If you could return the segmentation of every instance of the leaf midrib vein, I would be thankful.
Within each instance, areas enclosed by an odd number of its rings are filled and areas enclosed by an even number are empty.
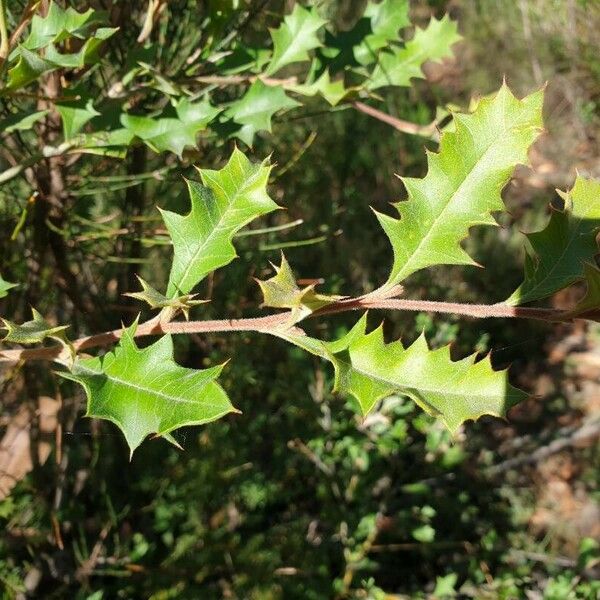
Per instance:
[[[157,396],[163,399],[173,401],[177,403],[186,404],[199,405],[199,402],[193,400],[189,400],[179,397],[171,396],[162,392],[136,385],[130,381],[124,380],[111,374],[101,371],[96,371],[85,366],[79,365],[78,368],[83,371],[98,376],[104,375],[109,379],[125,387],[133,389],[137,392],[145,392],[152,395]],[[212,403],[208,403],[204,402],[202,406],[216,409],[220,409],[222,406]],[[213,381],[207,381],[202,390],[211,383],[216,383]]]
[[[563,251],[559,256],[557,260],[553,261],[553,265],[544,278],[536,285],[528,290],[527,294],[523,294],[523,296],[519,298],[519,302],[528,302],[537,298],[531,298],[531,294],[534,294],[536,290],[542,287],[543,283],[551,279],[551,274],[554,273],[567,253],[570,249],[577,235],[579,235],[579,231],[585,219],[580,218],[571,236],[569,236],[568,242]],[[528,300],[523,299],[528,297]],[[587,216],[587,211],[585,216]]]
[[[397,389],[414,389],[424,393],[429,393],[444,394],[458,397],[477,398],[485,399],[490,397],[497,398],[495,397],[510,398],[515,395],[509,389],[509,394],[491,396],[488,394],[484,395],[455,392],[447,392],[446,388],[442,389],[430,388],[423,386],[411,385],[407,385],[385,379],[382,377],[359,368],[353,364],[336,357],[335,359],[362,375],[366,376],[379,382],[384,384],[393,386]],[[438,412],[441,412],[439,408],[435,407]],[[501,371],[496,372],[501,373]]]
[[[212,241],[216,234],[226,230],[226,228],[221,226],[228,216],[230,212],[234,212],[238,209],[233,208],[234,203],[241,192],[246,186],[236,192],[228,204],[226,208],[221,214],[215,226],[202,243],[193,254],[192,259],[188,261],[188,263],[177,282],[174,281],[170,282],[174,285],[176,293],[183,281],[187,278],[194,263],[205,248]],[[229,196],[227,193],[227,197],[229,200]]]
[[[421,249],[424,243],[431,237],[433,230],[437,228],[437,225],[445,213],[452,205],[456,197],[469,177],[487,156],[488,154],[500,137],[510,129],[517,129],[524,128],[527,126],[517,127],[506,127],[506,123],[503,121],[503,127],[500,133],[494,137],[480,157],[473,166],[465,175],[458,187],[448,200],[446,204],[435,219],[429,230],[422,238],[417,246],[396,276],[396,278],[401,277],[404,272],[407,271],[407,267]]]

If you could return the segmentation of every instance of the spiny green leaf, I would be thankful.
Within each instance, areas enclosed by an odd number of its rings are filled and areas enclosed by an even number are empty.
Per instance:
[[[86,65],[92,64],[99,59],[99,51],[104,42],[118,30],[114,28],[100,28],[86,41],[81,49],[75,53],[65,54],[61,53],[51,44],[47,47],[44,58],[24,46],[19,46],[16,51],[17,62],[9,69],[7,81],[4,90],[8,92],[25,86],[37,80],[42,74],[53,71],[59,68],[80,68]]]
[[[565,204],[563,210],[553,210],[548,225],[544,230],[527,235],[532,250],[532,254],[527,253],[525,267],[525,280],[506,301],[510,305],[518,305],[544,298],[570,285],[584,276],[585,264],[593,259],[598,250],[596,238],[600,225],[600,182],[577,177],[574,187],[569,193],[562,194]]]
[[[57,110],[61,116],[63,127],[63,132],[65,139],[70,139],[80,132],[83,126],[96,116],[101,114],[94,108],[92,99],[84,93],[82,89],[78,88],[74,88],[68,92],[78,97],[72,101],[62,101],[55,104]]]
[[[105,21],[105,15],[90,8],[86,12],[80,13],[70,7],[64,10],[55,2],[51,2],[46,16],[34,15],[32,19],[30,32],[23,44],[27,49],[34,50],[45,47],[51,43],[59,43],[71,36],[83,38],[90,28]]]
[[[327,22],[320,18],[314,9],[307,9],[296,3],[291,14],[287,15],[281,25],[276,29],[271,29],[270,31],[274,46],[272,59],[266,71],[266,75],[272,75],[288,64],[309,59],[308,51],[322,46],[315,33]]]
[[[28,112],[19,112],[8,117],[0,122],[0,131],[7,133],[11,133],[15,131],[26,131],[30,130],[34,124],[48,114],[49,110],[40,110],[42,111]]]
[[[191,204],[191,212],[185,216],[162,210],[162,215],[173,242],[174,256],[167,293],[169,297],[188,293],[209,273],[231,262],[237,256],[231,240],[234,234],[255,218],[279,208],[268,195],[266,189],[271,168],[266,160],[260,165],[252,163],[236,148],[226,166],[219,171],[198,169],[203,185],[196,182],[188,181]]]
[[[525,398],[526,394],[509,384],[506,371],[494,371],[488,356],[475,363],[475,355],[456,361],[451,360],[449,346],[430,351],[423,335],[406,349],[399,340],[385,345],[382,327],[366,334],[366,316],[365,314],[349,333],[339,340],[332,342],[324,342],[289,332],[274,333],[303,348],[332,362],[335,369],[335,391],[350,394],[356,398],[364,415],[372,410],[378,401],[394,393],[406,395],[416,402],[422,409],[443,421],[451,432],[455,432],[464,421],[476,419],[483,415],[504,416],[508,409]]]
[[[0,298],[3,298],[7,296],[9,290],[15,287],[19,284],[12,283],[7,281],[3,279],[1,275],[0,276]]]
[[[169,151],[181,156],[185,146],[196,146],[196,136],[197,130],[193,127],[183,123],[177,119],[173,118],[166,118],[154,119],[149,117],[124,114],[121,117],[121,122],[123,126],[136,136],[141,139],[151,148],[158,153],[165,151]]]
[[[22,87],[36,80],[43,74],[57,68],[54,63],[43,58],[23,47],[19,47],[19,54],[17,62],[9,70],[5,90],[14,90]]]
[[[169,151],[181,156],[185,147],[196,147],[196,135],[205,128],[217,115],[222,109],[212,106],[207,100],[195,103],[191,102],[187,99],[182,99],[175,106],[177,118],[169,117],[155,118],[125,114],[121,115],[120,121],[123,126],[134,135],[141,139],[151,148],[157,152]]]
[[[504,84],[495,96],[481,100],[473,115],[454,114],[455,131],[442,133],[439,153],[428,153],[428,173],[423,179],[401,178],[408,192],[408,200],[394,204],[402,219],[377,213],[379,221],[390,239],[394,253],[393,267],[387,285],[395,285],[416,271],[430,266],[444,264],[475,264],[460,245],[472,226],[497,224],[490,213],[505,209],[500,192],[508,182],[516,165],[527,161],[527,150],[539,135],[542,122],[543,89],[519,101]]]
[[[204,128],[222,111],[222,108],[213,105],[206,99],[194,102],[188,98],[181,98],[175,105],[175,109],[178,117],[181,122],[193,125],[199,129]]]
[[[348,91],[344,86],[344,80],[331,81],[329,72],[326,69],[319,78],[312,83],[297,84],[288,87],[289,90],[307,96],[313,96],[319,93],[332,106],[336,106],[346,95]]]
[[[423,78],[421,67],[426,61],[439,61],[452,55],[451,46],[462,38],[458,33],[456,22],[451,20],[446,14],[440,21],[433,18],[425,29],[417,29],[413,38],[403,48],[394,48],[388,52],[381,52],[378,57],[378,62],[367,85],[370,89],[374,89],[385,86],[409,86],[411,78]]]
[[[409,0],[386,0],[376,3],[371,0],[368,3],[363,16],[369,18],[371,27],[372,33],[366,36],[362,42],[353,48],[354,56],[358,64],[367,65],[376,60],[378,50],[387,46],[389,42],[398,40],[398,31],[410,24],[409,13]]]
[[[142,286],[142,290],[137,292],[125,293],[124,295],[130,297],[135,298],[147,303],[151,308],[155,309],[159,308],[164,309],[170,309],[173,317],[179,310],[184,314],[185,318],[189,320],[189,312],[192,307],[208,302],[208,300],[195,300],[196,294],[188,294],[171,298],[166,297],[151,286],[143,279],[137,275],[138,280]]]
[[[562,316],[565,318],[576,318],[596,321],[600,321],[600,269],[595,265],[588,263],[584,263],[584,278],[587,288],[586,293],[582,299],[578,301],[573,309],[565,312]]]
[[[262,130],[271,132],[271,120],[274,114],[281,110],[297,107],[299,103],[286,95],[283,89],[279,86],[268,86],[259,80],[255,80],[243,97],[231,105],[227,111],[227,115],[243,126],[241,134],[237,134],[246,144],[251,145],[255,133]]]
[[[3,339],[4,342],[8,342],[22,344],[32,344],[41,343],[44,339],[49,338],[65,341],[64,331],[70,326],[51,326],[36,309],[32,308],[32,313],[33,319],[20,325],[6,319],[1,319],[3,323],[3,328],[7,330],[7,333]]]
[[[152,345],[142,349],[137,348],[134,338],[137,322],[124,330],[121,340],[113,351],[100,358],[79,359],[75,362],[71,373],[60,374],[79,383],[84,387],[88,400],[86,416],[109,420],[116,424],[123,433],[132,453],[149,434],[165,435],[182,426],[199,425],[213,421],[235,410],[221,386],[215,381],[222,370],[222,366],[199,370],[181,367],[173,360],[173,344],[171,335],[165,335]]]
[[[81,68],[86,65],[94,64],[99,58],[99,51],[104,42],[117,32],[119,28],[99,28],[91,37],[87,39],[79,51],[74,53],[62,53],[57,50],[55,46],[51,44],[46,50],[46,59],[52,62],[57,67],[74,68],[72,69]]]
[[[315,293],[315,284],[300,288],[289,265],[282,252],[280,266],[272,265],[276,272],[274,276],[266,280],[256,279],[263,294],[263,306],[291,309],[292,313],[291,321],[295,323],[317,310],[335,302],[341,298],[340,296],[332,296]]]
[[[382,326],[366,335],[366,317],[363,317],[348,335],[336,342],[326,344],[327,349],[331,352],[336,370],[336,389],[352,394],[358,401],[364,414],[373,408],[377,401],[395,392],[403,393],[411,398],[426,412],[442,419],[451,431],[455,432],[464,421],[478,418],[484,414],[504,416],[507,409],[525,398],[527,394],[509,385],[506,371],[494,371],[488,357],[474,363],[476,355],[452,362],[448,346],[429,351],[424,335],[420,336],[412,345],[405,349],[399,341],[389,344],[384,343]]]
[[[18,89],[38,79],[43,74],[61,67],[70,68],[79,68],[96,62],[99,57],[98,52],[103,43],[116,32],[118,28],[98,27],[106,21],[105,14],[91,9],[82,14],[69,7],[65,10],[55,3],[51,2],[46,16],[42,17],[36,14],[32,20],[30,33],[24,42],[13,51],[9,58],[12,65],[8,72],[6,91]],[[79,51],[72,53],[61,53],[55,46],[72,37],[86,39]],[[37,53],[44,49],[44,57]]]
[[[374,2],[370,0],[367,4],[363,15],[371,20],[371,27],[373,34],[385,36],[387,41],[395,40],[399,29],[406,27],[410,24],[409,13],[410,6],[408,0],[383,0],[379,2]]]

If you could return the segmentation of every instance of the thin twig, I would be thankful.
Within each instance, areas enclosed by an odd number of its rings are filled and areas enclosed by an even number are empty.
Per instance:
[[[293,86],[298,84],[297,77],[291,77],[284,79],[273,78],[260,75],[232,75],[228,76],[212,75],[198,76],[186,78],[180,82],[185,84],[198,83],[220,86],[236,85],[244,83],[252,83],[259,80],[264,84],[268,86]]]
[[[10,39],[9,52],[14,47],[23,32],[26,28],[33,17],[39,5],[41,0],[30,0],[28,4],[25,8],[22,15],[19,23],[15,29]]]
[[[56,147],[50,146],[46,146],[41,153],[38,153],[22,161],[18,164],[0,173],[0,185],[18,176],[27,169],[43,160],[64,155],[75,147],[75,143],[71,141],[65,141]]]
[[[357,101],[351,104],[355,109],[368,115],[393,127],[400,132],[412,135],[417,135],[439,141],[439,136],[435,122],[428,125],[420,125],[399,119],[365,104]]]
[[[317,454],[316,454],[298,438],[288,441],[287,446],[291,449],[297,451],[304,456],[326,475],[331,478],[335,474],[333,469],[322,461]],[[340,497],[339,489],[337,489],[337,497]]]
[[[572,320],[563,316],[564,312],[560,310],[531,307],[516,307],[501,303],[491,305],[445,302],[422,300],[398,299],[387,299],[382,301],[367,302],[365,308],[373,308],[410,311],[443,313],[480,318],[520,318],[554,322],[563,322]]]
[[[563,311],[544,308],[514,307],[504,304],[485,305],[390,298],[372,295],[343,299],[314,312],[311,317],[333,314],[357,310],[376,309],[443,313],[447,313],[478,318],[522,318],[554,322],[570,321]],[[262,317],[233,319],[160,323],[156,318],[139,325],[136,330],[135,337],[166,334],[216,333],[249,331],[270,334],[290,323],[291,313],[287,311]],[[57,345],[43,348],[7,350],[0,351],[0,362],[13,362],[21,360],[53,360],[59,357],[62,347]],[[118,329],[107,332],[80,338],[72,343],[76,351],[109,345],[121,339],[123,329]],[[302,333],[298,328],[297,333]]]
[[[149,0],[147,12],[144,21],[142,29],[137,39],[137,42],[142,44],[150,37],[153,28],[160,14],[165,7],[164,0]]]
[[[490,467],[484,472],[489,476],[494,476],[519,467],[536,463],[541,462],[550,456],[568,448],[586,441],[593,441],[600,436],[600,420],[596,418],[585,422],[577,429],[569,435],[565,437],[559,437],[547,445],[539,447],[534,451],[521,456],[506,460],[496,465]]]
[[[262,2],[258,3],[252,10],[248,11],[245,18],[241,22],[237,24],[219,41],[217,43],[212,52],[217,52],[228,45],[231,41],[237,37],[239,38],[246,27],[262,12],[263,8],[267,5],[269,0],[262,0]]]
[[[577,567],[577,561],[563,556],[555,556],[534,552],[530,552],[514,549],[510,549],[508,553],[509,555],[509,559],[515,559],[520,561],[524,560],[554,565],[559,567],[572,569]]]
[[[9,53],[9,40],[7,27],[6,20],[6,15],[4,3],[4,0],[0,0],[0,62],[2,62],[8,57]]]

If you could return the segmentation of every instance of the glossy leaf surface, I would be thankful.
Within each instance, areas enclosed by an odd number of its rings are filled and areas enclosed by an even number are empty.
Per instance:
[[[86,416],[110,420],[121,429],[132,453],[149,434],[165,435],[182,426],[205,424],[235,411],[226,394],[216,380],[222,370],[222,366],[199,370],[181,367],[173,360],[173,343],[170,335],[165,335],[153,344],[143,349],[138,348],[134,339],[136,322],[130,327],[125,329],[121,340],[114,350],[102,357],[76,360],[71,373],[63,373],[64,377],[76,381],[84,387],[88,400]]]
[[[521,100],[514,97],[505,84],[496,95],[481,100],[473,114],[454,114],[455,131],[446,131],[442,136],[438,153],[428,153],[428,173],[423,179],[401,178],[408,193],[408,199],[394,205],[400,215],[400,219],[381,214],[376,214],[393,247],[394,261],[388,284],[394,286],[417,270],[436,265],[471,265],[475,264],[460,245],[471,227],[478,225],[496,225],[491,212],[505,210],[500,193],[509,180],[517,164],[526,163],[528,149],[541,132],[543,92],[539,91]]]
[[[169,297],[187,294],[209,273],[227,264],[237,256],[232,241],[234,234],[253,219],[279,208],[268,195],[266,188],[271,168],[265,160],[262,164],[252,164],[239,149],[235,149],[227,165],[220,170],[198,169],[203,184],[188,180],[191,210],[186,216],[163,210],[162,215],[173,242],[174,254],[167,293]]]

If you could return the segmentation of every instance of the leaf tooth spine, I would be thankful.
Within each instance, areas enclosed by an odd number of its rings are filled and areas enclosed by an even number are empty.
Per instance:
[[[384,347],[389,345],[385,343],[384,336],[383,326],[384,324],[382,320],[377,327],[367,334],[366,334],[364,338],[366,341],[373,342],[379,346]]]
[[[415,341],[406,348],[407,356],[409,352],[412,354],[417,354],[420,352],[428,352],[430,351],[428,342],[426,336],[424,329],[415,340]]]
[[[424,178],[406,177],[400,178],[406,189],[408,196],[407,200],[416,199],[421,199],[421,201],[426,201],[427,196],[426,194],[428,182]]]
[[[436,355],[441,356],[449,362],[455,365],[459,365],[462,361],[462,359],[457,361],[453,361],[451,357],[451,348],[453,344],[451,341],[439,347],[434,349],[430,349],[429,351],[432,355]]]

